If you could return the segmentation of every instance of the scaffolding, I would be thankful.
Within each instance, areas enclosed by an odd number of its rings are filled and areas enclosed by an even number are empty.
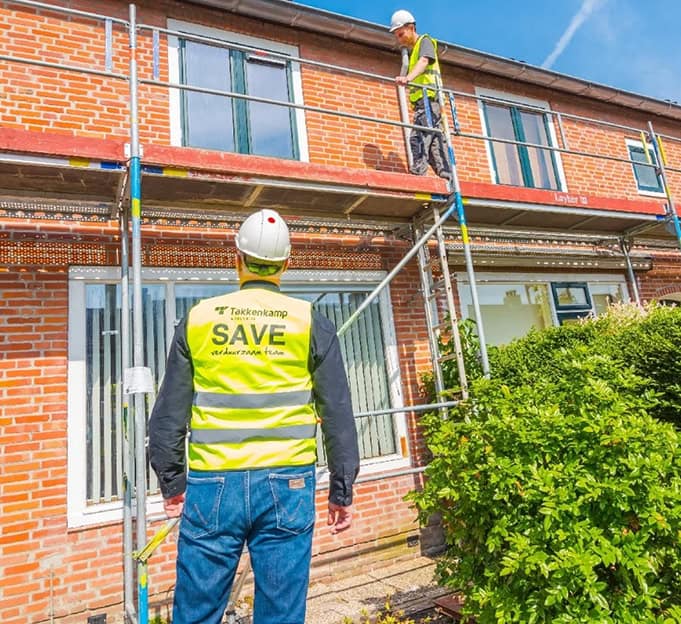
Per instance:
[[[313,209],[291,228],[320,228],[352,222],[365,231],[396,235],[405,224],[412,234],[411,248],[337,331],[341,336],[407,264],[417,257],[435,385],[434,403],[358,413],[354,417],[439,410],[444,413],[458,402],[446,400],[440,365],[446,359],[438,352],[443,330],[454,341],[462,398],[467,398],[467,382],[449,265],[452,246],[462,249],[472,297],[483,373],[490,374],[473,260],[471,232],[500,231],[511,226],[534,237],[547,231],[536,225],[549,215],[558,215],[572,235],[616,242],[626,265],[626,272],[635,301],[642,303],[630,254],[633,241],[651,233],[668,239],[670,226],[677,245],[681,248],[681,227],[668,180],[669,172],[681,173],[668,162],[663,141],[681,142],[679,138],[658,133],[649,121],[644,129],[514,102],[516,108],[550,117],[558,127],[560,140],[546,144],[497,137],[465,130],[457,111],[457,101],[466,98],[477,105],[509,103],[496,98],[450,90],[439,84],[437,90],[443,118],[443,127],[418,126],[409,122],[404,87],[396,90],[401,120],[368,116],[352,112],[161,80],[161,37],[173,37],[275,59],[394,85],[394,78],[207,37],[138,23],[135,5],[129,5],[127,20],[29,0],[11,0],[8,4],[99,23],[103,28],[103,67],[90,67],[0,54],[0,62],[33,65],[47,70],[80,73],[109,79],[128,86],[129,124],[128,154],[124,161],[114,151],[100,168],[78,165],[80,185],[114,197],[113,203],[97,202],[68,208],[67,204],[11,201],[0,203],[5,213],[48,218],[71,212],[79,219],[97,215],[118,218],[120,231],[120,283],[123,302],[132,294],[132,317],[126,304],[122,306],[121,342],[124,382],[122,410],[124,471],[123,476],[124,607],[127,620],[144,624],[148,621],[148,558],[177,522],[168,522],[148,544],[146,508],[147,485],[145,396],[154,390],[151,370],[145,366],[143,345],[141,217],[198,222],[200,226],[221,227],[238,219],[222,210],[162,207],[165,202],[172,201],[173,184],[159,190],[159,205],[143,211],[143,180],[173,176],[153,161],[146,165],[140,138],[140,87],[153,87],[222,97],[234,101],[259,103],[401,129],[404,136],[406,161],[410,162],[409,133],[413,131],[439,133],[445,140],[453,176],[445,192],[403,193],[341,183],[323,184],[303,180],[259,179],[203,175],[193,177],[196,183],[248,189],[245,202],[242,195],[231,203],[255,209],[265,188],[302,193],[326,193],[344,199],[343,220],[321,216]],[[456,140],[480,140],[489,149],[498,144],[533,149],[540,153],[598,159],[652,169],[659,181],[666,202],[659,210],[636,212],[577,206],[558,206],[468,196],[460,183],[454,148]],[[647,162],[569,148],[566,122],[603,127],[641,140]],[[27,156],[5,150],[0,155],[0,175],[32,167],[43,169],[73,167],[73,159]],[[126,34],[128,45],[128,72],[115,72],[114,27]],[[137,41],[142,32],[152,40],[151,77],[140,76]],[[402,202],[405,214],[390,218],[384,206],[387,201]],[[362,481],[422,472],[422,466],[361,479]],[[470,227],[465,216],[467,207],[476,208],[477,223]],[[657,239],[643,238],[646,244],[653,245]],[[433,272],[434,263],[439,268],[439,280]],[[133,501],[137,511],[133,524]],[[406,69],[403,51],[403,74]]]

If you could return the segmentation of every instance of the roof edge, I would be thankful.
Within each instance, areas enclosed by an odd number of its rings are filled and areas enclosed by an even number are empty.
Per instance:
[[[681,105],[671,100],[664,100],[595,82],[532,65],[527,63],[439,40],[440,46],[440,61],[455,66],[547,88],[675,120],[681,120]],[[186,3],[205,6],[276,23],[319,34],[327,35],[380,49],[398,52],[398,48],[393,37],[386,26],[287,0],[190,0]]]

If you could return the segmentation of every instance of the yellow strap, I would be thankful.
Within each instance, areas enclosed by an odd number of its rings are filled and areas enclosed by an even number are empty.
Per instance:
[[[642,130],[640,134],[641,136],[641,140],[643,149],[647,162],[651,165],[653,164],[652,159],[649,153],[647,145],[647,140],[643,131]]]
[[[666,153],[662,140],[662,139],[658,134],[657,138],[657,142],[663,166],[667,166],[667,162]]]
[[[143,548],[141,551],[133,553],[133,558],[141,562],[145,563],[172,530],[173,530],[180,520],[181,518],[177,517],[169,520],[149,541]]]

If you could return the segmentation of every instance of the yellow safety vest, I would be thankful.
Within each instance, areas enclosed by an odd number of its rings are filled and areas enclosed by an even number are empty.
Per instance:
[[[276,466],[312,465],[316,460],[316,415],[312,400],[312,381],[308,365],[312,316],[310,303],[261,288],[247,288],[237,292],[204,300],[191,309],[187,323],[187,339],[193,363],[194,394],[188,455],[190,469],[208,471],[235,470]]]
[[[409,67],[409,72],[413,69],[421,56],[420,52],[421,44],[424,38],[427,37],[431,40],[435,53],[435,60],[428,65],[423,73],[416,77],[412,82],[422,86],[418,87],[414,86],[410,87],[410,102],[415,103],[423,97],[423,87],[437,86],[440,73],[440,69],[437,54],[437,42],[427,35],[421,35],[417,40],[410,54]],[[433,88],[427,90],[428,97],[432,99],[436,97],[436,92]]]

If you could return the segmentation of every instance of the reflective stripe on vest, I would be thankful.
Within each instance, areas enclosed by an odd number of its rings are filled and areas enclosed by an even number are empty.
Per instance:
[[[312,396],[310,391],[295,391],[291,392],[241,394],[235,395],[205,392],[195,392],[193,404],[198,407],[236,408],[241,409],[256,409],[292,406],[311,403]]]
[[[316,434],[316,425],[296,425],[298,426],[283,427],[272,429],[198,429],[191,430],[191,441],[194,443],[206,444],[225,443],[237,443],[257,438],[266,439],[293,439],[297,440],[302,439],[314,438]]]
[[[440,69],[437,54],[437,42],[427,35],[421,35],[417,40],[411,52],[409,62],[409,73],[413,69],[421,56],[420,53],[421,44],[424,38],[428,37],[432,43],[435,54],[435,60],[428,64],[424,72],[411,81],[411,82],[422,86],[417,87],[415,86],[410,87],[410,101],[414,103],[418,102],[423,96],[423,87],[433,87],[433,89],[427,89],[427,96],[432,99],[436,97],[436,92],[434,88],[437,86],[440,73]]]
[[[187,324],[187,340],[192,357],[194,390],[189,448],[189,467],[196,470],[232,470],[264,467],[313,464],[316,459],[316,415],[312,402],[312,381],[308,366],[311,324],[311,304],[274,291],[258,288],[247,288],[238,292],[202,301],[189,312]]]

